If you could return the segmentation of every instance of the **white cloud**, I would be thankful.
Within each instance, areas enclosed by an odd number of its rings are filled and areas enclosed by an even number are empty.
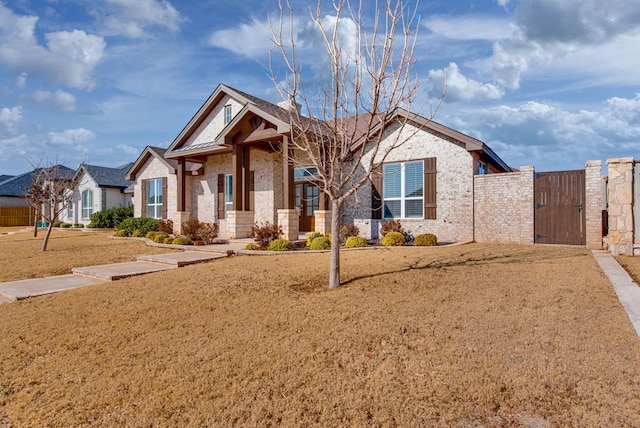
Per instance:
[[[86,145],[89,141],[93,140],[96,136],[92,131],[82,128],[64,130],[63,132],[49,132],[47,140],[48,145],[58,147],[85,152],[87,150]]]
[[[496,100],[504,97],[504,91],[499,87],[493,84],[483,83],[470,79],[461,74],[456,63],[450,63],[447,68],[439,70],[430,70],[428,76],[433,87],[431,94],[435,97],[440,97],[444,92],[444,102],[452,102],[476,100]]]
[[[253,18],[250,23],[242,23],[234,27],[215,31],[208,37],[208,43],[213,46],[231,51],[238,55],[250,58],[261,57],[266,56],[273,44],[271,31],[267,22],[258,20]]]
[[[15,125],[23,119],[23,112],[22,107],[18,106],[10,108],[5,107],[0,110],[0,124],[4,126],[6,130],[10,133],[16,132]]]
[[[101,37],[88,34],[80,30],[45,33],[46,46],[40,45],[35,36],[35,28],[38,18],[33,16],[18,16],[0,2],[0,61],[14,71],[47,78],[54,84],[61,83],[73,88],[84,89],[92,89],[95,85],[93,74],[94,69],[104,56],[105,42]]]
[[[432,16],[424,20],[424,26],[433,32],[453,40],[487,40],[494,41],[503,39],[509,37],[512,32],[512,25],[509,19],[485,16],[463,16],[459,17],[441,16]]]
[[[18,88],[23,88],[26,86],[28,74],[24,72],[22,72],[16,79],[15,86]]]
[[[57,110],[67,112],[75,111],[76,104],[76,100],[75,96],[67,92],[61,90],[57,90],[53,92],[47,91],[36,91],[29,97],[35,101],[35,102],[43,104],[48,104],[52,106]]]
[[[147,28],[151,26],[157,26],[164,27],[174,32],[178,31],[181,23],[185,20],[169,1],[143,0],[106,0],[108,4],[113,5],[120,9],[120,13],[116,15],[111,15],[106,17],[104,22],[107,29],[124,36],[134,39],[148,37]]]

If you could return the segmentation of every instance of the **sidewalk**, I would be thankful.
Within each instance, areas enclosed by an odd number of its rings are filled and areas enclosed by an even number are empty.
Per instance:
[[[180,252],[155,255],[142,255],[137,257],[137,261],[76,268],[72,269],[73,274],[22,280],[0,283],[0,303],[6,303],[22,299],[59,292],[76,288],[118,280],[132,276],[173,269],[196,263],[208,262],[217,259],[227,257],[230,252],[184,251]]]

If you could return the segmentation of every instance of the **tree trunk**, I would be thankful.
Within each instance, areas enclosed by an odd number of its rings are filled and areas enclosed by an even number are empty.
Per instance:
[[[331,231],[332,237],[331,241],[332,243],[330,257],[330,267],[329,288],[336,288],[340,286],[340,244],[339,233],[341,225],[341,211],[342,205],[338,200],[334,199],[331,202],[332,209],[331,218]]]
[[[48,226],[47,231],[44,238],[41,249],[42,252],[46,251],[50,234],[52,230],[53,226],[53,221],[50,221]]]
[[[34,233],[33,238],[37,237],[38,229],[38,216],[39,212],[36,208],[35,212],[34,221]]]

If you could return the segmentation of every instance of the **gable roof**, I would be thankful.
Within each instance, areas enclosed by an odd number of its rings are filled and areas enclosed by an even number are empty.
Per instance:
[[[11,175],[0,175],[0,183],[1,183],[8,180],[9,179],[15,177]]]
[[[125,189],[131,184],[131,181],[126,179],[126,174],[133,164],[133,162],[114,168],[93,165],[81,164],[75,176],[77,176],[83,171],[89,174],[97,184],[100,187],[116,188]]]
[[[166,159],[182,156],[186,151],[190,154],[213,151],[228,148],[224,146],[225,137],[248,113],[252,113],[263,118],[276,125],[278,133],[289,133],[289,115],[286,109],[277,105],[223,84],[219,84],[218,86],[166,150]],[[190,137],[206,119],[212,111],[225,96],[229,96],[244,106],[213,140],[187,147],[182,147]]]
[[[15,176],[0,183],[0,196],[19,197],[25,197],[27,191],[32,185],[35,174],[42,168],[38,168],[34,170],[21,175]],[[51,168],[57,168],[57,179],[62,179],[71,180],[75,171],[63,165],[56,165]]]
[[[128,169],[125,176],[126,180],[134,181],[137,173],[144,165],[150,157],[155,158],[166,166],[170,174],[175,174],[178,166],[178,161],[174,159],[168,159],[164,157],[168,149],[151,146],[147,146],[135,162]],[[190,162],[186,162],[185,166],[187,171],[196,174],[202,167],[202,163]]]

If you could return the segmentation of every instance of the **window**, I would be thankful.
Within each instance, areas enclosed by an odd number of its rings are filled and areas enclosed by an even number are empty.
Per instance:
[[[487,174],[487,166],[485,163],[481,162],[479,162],[478,167],[478,173],[479,175],[483,175]]]
[[[161,178],[147,180],[146,188],[147,186],[146,204],[146,213],[147,217],[159,219],[162,218],[163,195],[162,193],[163,187]]]
[[[67,218],[73,222],[74,218],[74,206],[73,202],[70,202],[68,206],[67,213]]]
[[[318,177],[318,171],[316,167],[300,167],[294,169],[294,179],[297,180],[305,180],[312,179]]]
[[[233,182],[233,177],[229,174],[225,176],[224,200],[224,208],[225,216],[227,211],[233,211],[233,190],[232,186]]]
[[[82,193],[82,219],[89,219],[93,212],[93,194],[91,190],[87,190]]]
[[[232,106],[230,105],[225,105],[224,109],[225,123],[226,124],[230,123],[232,119]]]
[[[423,161],[406,162],[383,164],[383,208],[384,218],[423,218],[424,196],[423,186],[424,178],[424,168]]]

